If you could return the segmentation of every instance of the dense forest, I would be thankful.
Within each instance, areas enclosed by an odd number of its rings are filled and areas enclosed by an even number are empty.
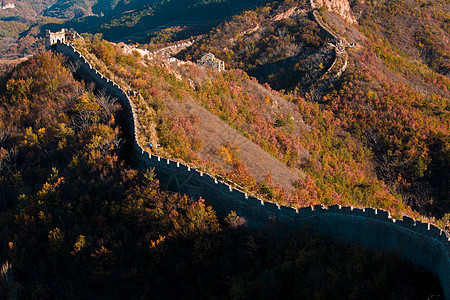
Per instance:
[[[325,298],[359,299],[398,298],[421,299],[442,293],[436,278],[401,262],[397,257],[329,240],[306,230],[293,232],[276,224],[268,224],[264,230],[253,231],[245,227],[245,220],[234,213],[219,218],[203,199],[196,200],[162,191],[151,170],[141,171],[131,168],[126,159],[126,136],[122,136],[120,108],[107,96],[93,91],[74,79],[59,57],[46,51],[18,66],[1,81],[1,191],[0,234],[2,264],[0,287],[0,297],[36,299],[71,298],[123,298],[131,295],[135,298],[274,298]]]
[[[387,209],[395,219],[405,215],[443,227],[450,223],[450,91],[450,21],[450,7],[447,0],[384,0],[348,1],[359,24],[349,24],[334,12],[321,9],[314,11],[342,41],[341,45],[316,21],[308,1],[293,0],[277,1],[194,0],[190,1],[47,0],[30,3],[17,1],[17,9],[0,11],[0,270],[0,298],[37,299],[74,298],[173,298],[427,299],[443,295],[436,277],[403,262],[399,257],[329,239],[305,228],[294,230],[272,222],[257,230],[246,227],[246,220],[234,212],[219,217],[206,199],[194,199],[165,191],[152,170],[139,170],[130,159],[130,147],[120,105],[112,98],[72,75],[78,66],[43,48],[45,30],[72,26],[84,36],[73,44],[95,68],[131,93],[136,110],[139,142],[147,150],[211,174],[241,190],[270,201],[295,207],[336,204]],[[152,51],[190,37],[194,44],[170,59]],[[208,51],[226,63],[225,73],[202,67],[194,63]],[[346,70],[332,82],[323,80],[338,56],[337,51],[345,51]]]

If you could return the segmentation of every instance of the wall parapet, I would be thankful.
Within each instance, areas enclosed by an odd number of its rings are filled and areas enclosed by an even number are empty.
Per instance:
[[[224,182],[209,174],[195,169],[185,164],[155,155],[145,151],[139,143],[137,135],[137,124],[138,120],[133,102],[122,88],[95,69],[72,44],[57,43],[54,50],[64,55],[77,66],[76,73],[87,82],[93,82],[97,90],[105,92],[118,100],[124,111],[133,149],[133,156],[142,168],[153,168],[159,180],[170,190],[196,197],[200,196],[209,201],[218,214],[225,215],[233,210],[246,219],[248,226],[258,227],[274,219],[279,222],[287,223],[293,227],[299,227],[308,226],[313,229],[336,238],[393,253],[399,253],[404,259],[433,273],[438,277],[444,292],[445,298],[450,300],[450,240],[444,231],[431,224],[420,222],[405,216],[401,219],[396,220],[391,217],[388,211],[371,208],[360,209],[349,206],[334,205],[327,207],[320,205],[310,207],[296,208],[282,205],[254,197]]]

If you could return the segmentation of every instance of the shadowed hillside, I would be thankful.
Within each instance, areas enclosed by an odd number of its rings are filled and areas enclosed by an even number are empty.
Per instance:
[[[0,214],[2,271],[0,275],[0,294],[2,298],[31,298],[48,299],[65,297],[82,298],[123,298],[132,294],[144,297],[184,298],[219,297],[244,298],[304,298],[319,297],[346,298],[395,297],[417,299],[442,294],[436,279],[428,274],[404,264],[397,257],[329,240],[304,230],[295,233],[273,223],[258,232],[245,229],[245,220],[233,213],[220,220],[201,199],[197,201],[161,191],[152,171],[143,173],[129,167],[123,159],[123,139],[120,114],[114,100],[103,94],[96,94],[73,77],[56,56],[47,52],[30,59],[13,70],[2,82],[0,119],[2,124],[0,184],[1,200]]]

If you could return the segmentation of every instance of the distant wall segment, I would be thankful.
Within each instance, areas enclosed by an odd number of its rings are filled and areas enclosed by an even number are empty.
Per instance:
[[[281,205],[256,198],[236,189],[206,173],[201,172],[179,162],[153,155],[147,152],[139,145],[137,137],[137,117],[131,100],[123,89],[93,68],[73,46],[58,42],[53,48],[59,53],[63,54],[77,66],[76,73],[87,82],[93,82],[98,90],[102,90],[112,97],[117,98],[123,108],[133,148],[133,156],[142,168],[153,168],[159,180],[170,190],[196,197],[200,196],[207,200],[220,215],[225,215],[233,210],[246,219],[249,227],[258,227],[272,220],[285,224],[291,228],[302,228],[306,226],[317,231],[347,242],[355,243],[393,253],[398,253],[403,259],[431,272],[437,276],[444,291],[445,298],[450,300],[450,243],[448,238],[442,230],[431,224],[416,221],[408,217],[398,220],[392,219],[387,211],[370,208],[361,209],[336,205],[326,208],[320,205],[298,209]]]

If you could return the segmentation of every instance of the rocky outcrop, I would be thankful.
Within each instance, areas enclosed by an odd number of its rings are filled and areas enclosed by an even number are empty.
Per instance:
[[[349,4],[348,0],[310,0],[311,2],[311,6],[313,9],[317,9],[321,7],[325,7],[326,9],[339,15],[345,20],[350,23],[353,24],[357,23],[355,16],[354,16]]]

